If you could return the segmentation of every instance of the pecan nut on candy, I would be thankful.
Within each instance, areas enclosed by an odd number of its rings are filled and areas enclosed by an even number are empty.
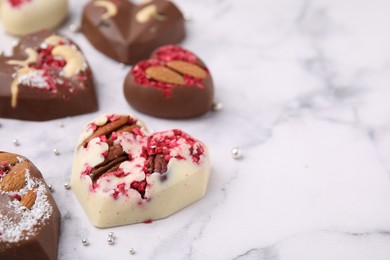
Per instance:
[[[82,132],[75,152],[71,180],[72,189],[92,223],[98,227],[107,227],[144,222],[148,222],[166,217],[194,202],[202,198],[205,194],[210,173],[210,162],[206,145],[182,131],[177,129],[153,133],[149,133],[142,122],[129,115],[118,115],[112,114],[102,116],[89,123]]]

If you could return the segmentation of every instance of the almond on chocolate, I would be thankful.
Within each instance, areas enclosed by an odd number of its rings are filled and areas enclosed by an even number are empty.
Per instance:
[[[39,170],[26,158],[20,155],[0,151],[0,259],[29,259],[52,260],[57,259],[60,224],[61,215],[48,187]]]
[[[141,61],[132,67],[125,80],[124,85],[124,92],[126,99],[130,105],[140,112],[157,117],[173,119],[179,119],[190,118],[200,116],[210,111],[213,103],[214,89],[211,75],[205,64],[193,53],[179,46],[171,45],[158,48],[152,55],[150,59]]]

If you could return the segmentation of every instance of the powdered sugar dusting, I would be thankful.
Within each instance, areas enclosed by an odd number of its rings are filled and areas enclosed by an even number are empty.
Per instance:
[[[2,192],[12,197],[18,196],[23,197],[29,190],[33,190],[37,196],[34,205],[29,209],[25,208],[17,198],[2,207],[6,207],[7,211],[11,212],[20,217],[20,219],[4,215],[0,215],[0,241],[5,242],[14,243],[23,240],[27,240],[31,236],[35,234],[39,231],[38,225],[44,225],[47,220],[52,216],[53,209],[48,200],[47,193],[47,189],[44,183],[37,178],[31,178],[28,168],[25,173],[26,180],[26,184],[24,188],[17,192]]]
[[[33,71],[19,77],[18,83],[22,85],[24,85],[39,88],[49,88],[49,86],[43,74],[43,71]]]

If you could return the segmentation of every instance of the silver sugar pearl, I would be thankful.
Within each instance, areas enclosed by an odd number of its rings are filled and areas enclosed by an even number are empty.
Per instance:
[[[113,245],[114,243],[114,238],[113,237],[109,237],[108,236],[107,241],[109,245]]]
[[[69,27],[69,31],[73,33],[81,32],[80,31],[80,26],[79,26],[75,24],[71,24]]]
[[[54,192],[54,189],[52,185],[48,185],[49,190],[50,192]]]
[[[130,248],[129,251],[130,254],[133,255],[135,254],[135,250],[132,248]]]
[[[54,155],[59,156],[57,155],[61,155],[60,154],[59,150],[55,148],[54,150],[53,148],[53,151]]]
[[[108,237],[115,238],[115,233],[113,232],[109,232],[108,235]]]
[[[217,103],[213,103],[212,107],[212,111],[219,111],[223,109],[223,104],[219,102],[215,102]]]
[[[68,190],[70,189],[70,185],[67,183],[65,183],[64,186],[65,189]]]
[[[89,245],[89,243],[87,239],[85,238],[82,239],[82,244],[85,246]]]
[[[232,156],[234,159],[238,159],[242,158],[243,154],[241,149],[238,147],[233,147],[231,151]]]
[[[63,128],[65,126],[63,122],[61,122],[57,125],[61,128]]]
[[[21,145],[20,144],[20,143],[18,139],[13,139],[13,141],[12,141],[15,147],[16,145],[16,147]]]
[[[126,68],[126,64],[122,63],[119,63],[119,67],[122,69],[125,69]]]

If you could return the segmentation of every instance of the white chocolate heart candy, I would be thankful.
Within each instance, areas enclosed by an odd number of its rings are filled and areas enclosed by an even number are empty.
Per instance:
[[[68,12],[68,0],[3,0],[0,3],[0,15],[4,30],[13,35],[21,36],[45,29],[52,29],[60,25],[66,17]]]
[[[81,133],[78,145],[75,150],[71,180],[71,186],[83,208],[93,224],[98,227],[107,227],[144,222],[148,222],[166,217],[200,199],[205,195],[211,168],[207,149],[205,145],[182,131],[177,129],[149,134],[141,122],[129,115],[104,115],[87,125]]]

